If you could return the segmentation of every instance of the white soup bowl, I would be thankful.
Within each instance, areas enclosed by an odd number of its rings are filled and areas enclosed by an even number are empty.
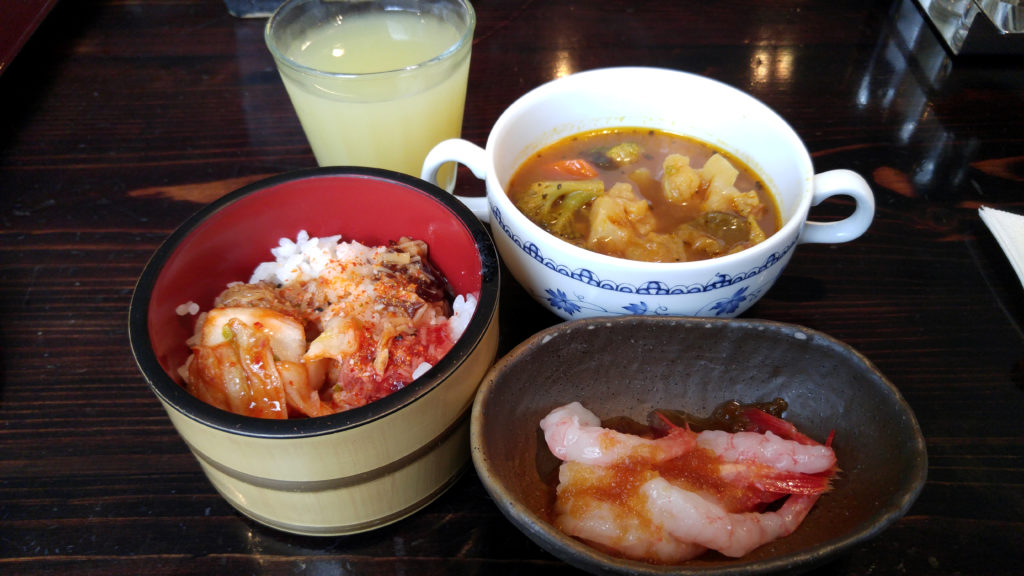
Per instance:
[[[627,67],[585,71],[554,80],[529,91],[504,111],[491,130],[484,149],[461,138],[442,141],[427,155],[421,177],[434,183],[439,168],[449,161],[461,162],[486,183],[486,197],[459,197],[482,219],[490,223],[498,251],[516,280],[539,302],[563,319],[623,315],[737,316],[750,308],[774,283],[800,243],[845,243],[865,233],[874,217],[874,198],[868,183],[855,172],[841,169],[815,174],[808,151],[793,129],[777,114],[755,98],[720,82],[685,72],[655,68]],[[593,252],[567,243],[534,224],[513,205],[504,188],[520,165],[538,150],[575,133],[610,127],[646,127],[695,138],[733,155],[754,170],[774,193],[782,218],[782,227],[765,241],[740,252],[701,261],[665,263],[634,261]],[[855,204],[852,214],[838,221],[822,222],[807,221],[810,208],[835,195],[849,196]]]

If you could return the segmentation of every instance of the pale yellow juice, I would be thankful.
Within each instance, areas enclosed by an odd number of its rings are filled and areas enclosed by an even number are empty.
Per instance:
[[[319,165],[353,165],[387,168],[419,177],[424,157],[439,141],[460,137],[470,56],[470,43],[466,42],[457,53],[437,62],[423,63],[437,57],[458,43],[463,32],[438,18],[405,12],[349,15],[339,21],[327,22],[294,39],[286,49],[285,55],[301,65],[327,74],[313,74],[294,68],[281,70],[283,80]],[[452,186],[454,175],[453,167],[448,167],[448,174],[438,182]]]

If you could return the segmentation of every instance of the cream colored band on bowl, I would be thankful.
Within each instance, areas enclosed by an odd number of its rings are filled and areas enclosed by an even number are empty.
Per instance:
[[[254,513],[250,510],[236,507],[241,513],[255,521],[290,533],[314,536],[334,536],[359,533],[380,527],[399,521],[423,508],[436,499],[456,483],[471,465],[468,461],[453,474],[449,480],[430,493],[400,510],[374,520],[359,523],[317,527],[287,523]],[[230,502],[234,502],[228,495],[218,489],[219,494]]]
[[[383,477],[405,468],[433,451],[457,432],[461,426],[465,425],[469,417],[470,406],[467,406],[452,424],[429,442],[405,456],[378,468],[357,474],[336,479],[313,481],[292,481],[263,478],[234,469],[214,460],[186,441],[187,445],[197,459],[207,466],[214,469],[231,478],[255,487],[288,492],[313,492],[338,489],[361,485]]]

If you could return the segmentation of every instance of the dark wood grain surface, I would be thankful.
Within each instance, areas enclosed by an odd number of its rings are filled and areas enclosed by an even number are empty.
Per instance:
[[[430,507],[391,527],[352,537],[306,538],[278,533],[244,519],[215,493],[137,371],[127,343],[127,309],[136,279],[157,244],[198,207],[251,180],[315,164],[262,38],[263,20],[233,18],[218,0],[68,0],[58,3],[0,80],[0,574],[572,574],[573,570],[536,547],[500,515],[472,471]],[[848,245],[802,245],[777,285],[746,316],[798,323],[830,334],[858,348],[896,384],[915,411],[928,441],[929,482],[907,516],[879,536],[813,574],[1024,574],[1024,290],[976,211],[981,204],[1024,213],[1024,56],[949,58],[911,0],[709,0],[698,4],[673,0],[480,0],[463,136],[482,145],[501,110],[532,87],[567,72],[616,65],[662,66],[703,74],[748,91],[780,112],[804,139],[819,171],[848,167],[866,176],[878,199],[877,217],[867,235]],[[506,276],[503,288],[502,352],[555,320]],[[479,195],[483,185],[463,173],[459,191]],[[838,201],[813,212],[823,219],[848,208]]]

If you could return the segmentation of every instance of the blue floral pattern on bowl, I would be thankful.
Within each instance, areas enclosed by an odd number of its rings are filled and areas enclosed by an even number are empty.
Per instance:
[[[585,310],[606,315],[670,315],[674,314],[666,306],[653,307],[643,300],[632,302],[618,309],[611,309],[589,301],[583,296],[579,294],[568,295],[564,290],[556,288],[546,288],[543,299],[554,309],[563,311],[571,317],[580,312]],[[709,315],[722,316],[733,316],[740,308],[744,302],[757,300],[763,290],[750,291],[748,287],[744,286],[739,288],[728,297],[716,300],[701,310]]]
[[[661,281],[651,280],[637,284],[600,278],[591,270],[584,268],[571,268],[543,255],[536,243],[518,238],[505,223],[500,210],[492,204],[491,210],[494,221],[517,247],[533,259],[557,273],[587,285],[621,293],[629,293],[641,296],[661,296],[709,292],[734,286],[761,274],[783,260],[796,244],[792,242],[780,251],[770,254],[763,263],[741,274],[735,275],[719,272],[705,282],[689,285],[670,286]],[[671,314],[666,307],[651,307],[646,300],[640,299],[623,307],[623,311],[611,310],[587,300],[579,294],[570,295],[558,288],[546,288],[543,298],[552,308],[563,311],[571,316],[583,310],[587,310],[607,314]],[[762,290],[749,291],[748,287],[740,287],[729,296],[715,301],[706,310],[715,315],[733,315],[746,300],[757,300]]]

